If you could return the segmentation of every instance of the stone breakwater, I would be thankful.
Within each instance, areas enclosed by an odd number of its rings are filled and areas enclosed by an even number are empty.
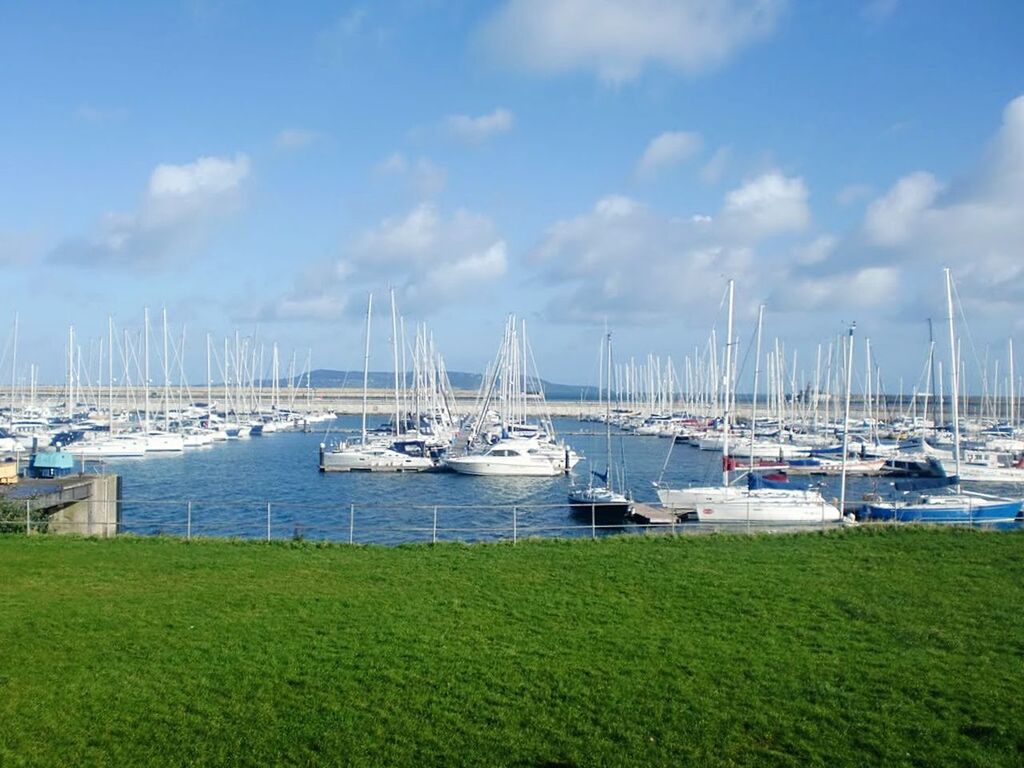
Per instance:
[[[358,415],[362,409],[362,390],[350,388],[297,388],[292,390],[280,389],[279,400],[281,407],[300,412],[332,412],[342,415]],[[526,404],[529,415],[547,413],[554,417],[574,417],[602,414],[605,406],[593,400],[549,400],[544,403],[534,400]],[[42,386],[31,393],[27,387],[15,389],[13,400],[18,407],[29,402],[48,407],[59,414],[66,411],[66,388],[62,386]],[[142,411],[145,394],[144,387],[118,387],[113,394],[114,411],[129,409]],[[367,398],[367,411],[372,414],[392,414],[395,408],[394,391],[389,389],[370,389]],[[207,387],[200,385],[186,388],[170,387],[169,398],[172,410],[181,402],[206,403]],[[75,399],[80,404],[77,410],[90,406],[107,409],[109,395],[103,387],[92,387],[79,393]],[[250,389],[243,395],[237,409],[246,410],[256,400],[267,413],[271,405],[271,392],[266,387],[261,394]],[[455,390],[458,410],[463,413],[473,412],[478,405],[479,396],[477,391]],[[155,413],[161,409],[165,394],[162,386],[150,388],[150,409]],[[215,407],[221,408],[226,399],[223,387],[214,386],[209,392]],[[858,419],[866,415],[861,398],[855,396],[851,403],[851,418]],[[750,403],[741,401],[735,404],[734,414],[738,418],[750,416]],[[0,387],[0,408],[11,402],[10,387]],[[834,398],[830,413],[833,419],[841,412],[841,404]],[[772,413],[762,400],[758,410],[759,416],[768,418]],[[896,398],[890,396],[889,411],[899,412]],[[230,400],[233,406],[239,401],[238,393],[232,389]],[[820,413],[824,419],[825,396],[821,396]],[[977,411],[978,403],[972,400],[968,411]],[[682,403],[676,403],[677,412],[683,410]],[[908,401],[903,403],[903,411],[909,407]]]

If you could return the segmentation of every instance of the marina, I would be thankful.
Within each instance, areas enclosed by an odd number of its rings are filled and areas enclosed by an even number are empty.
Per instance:
[[[454,473],[322,473],[314,460],[325,433],[295,431],[224,442],[178,454],[158,454],[86,464],[87,473],[104,472],[120,477],[119,534],[241,537],[259,539],[270,537],[276,539],[298,538],[388,544],[442,540],[481,541],[532,537],[571,537],[656,531],[682,534],[721,531],[806,530],[798,524],[757,525],[743,521],[705,525],[659,503],[655,481],[676,487],[705,484],[721,476],[721,455],[688,446],[673,446],[667,464],[665,458],[672,441],[655,436],[635,435],[616,427],[613,434],[617,452],[621,451],[636,503],[632,519],[593,521],[585,509],[577,515],[565,499],[573,478],[470,477]],[[578,464],[576,480],[585,483],[594,456],[603,468],[605,435],[590,422],[556,418],[555,426],[585,458]],[[849,510],[893,490],[898,479],[884,476],[850,478]],[[341,416],[329,425],[332,432],[358,434],[360,416]],[[838,476],[816,476],[825,498],[838,498]],[[1013,484],[984,489],[1020,497],[1024,487]],[[1020,527],[1020,522],[1003,521],[1000,526]],[[20,517],[9,528],[24,530]],[[0,494],[12,490],[18,486],[0,486]]]

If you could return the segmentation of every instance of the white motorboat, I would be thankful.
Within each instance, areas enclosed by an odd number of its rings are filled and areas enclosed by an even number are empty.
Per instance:
[[[374,443],[350,445],[343,443],[337,446],[331,447],[321,444],[320,449],[320,471],[344,472],[349,471],[376,472],[420,472],[436,469],[437,462],[428,455],[416,455],[397,450],[387,443]]]
[[[145,450],[152,453],[163,452],[180,452],[184,450],[185,446],[184,440],[182,435],[178,433],[158,431],[150,431],[145,436]]]
[[[63,450],[78,458],[93,459],[128,458],[141,457],[145,455],[147,443],[145,436],[137,434],[124,434],[93,441],[86,441],[73,443]]]
[[[464,474],[494,476],[556,476],[566,472],[566,454],[570,451],[563,451],[561,456],[544,447],[537,439],[507,438],[498,442],[479,453],[473,453],[447,459],[445,464],[449,469]]]

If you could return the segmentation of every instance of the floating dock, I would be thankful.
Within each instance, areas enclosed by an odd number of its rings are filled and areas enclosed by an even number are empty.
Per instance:
[[[637,521],[646,524],[656,525],[660,524],[667,525],[671,525],[680,522],[680,517],[675,511],[665,508],[642,503],[634,503],[631,517]]]

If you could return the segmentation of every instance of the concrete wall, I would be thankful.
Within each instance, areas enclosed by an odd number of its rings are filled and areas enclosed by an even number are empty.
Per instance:
[[[86,498],[74,502],[64,507],[50,517],[48,530],[52,533],[63,534],[75,534],[108,538],[116,535],[120,526],[120,475],[97,475],[88,479],[88,494]]]

